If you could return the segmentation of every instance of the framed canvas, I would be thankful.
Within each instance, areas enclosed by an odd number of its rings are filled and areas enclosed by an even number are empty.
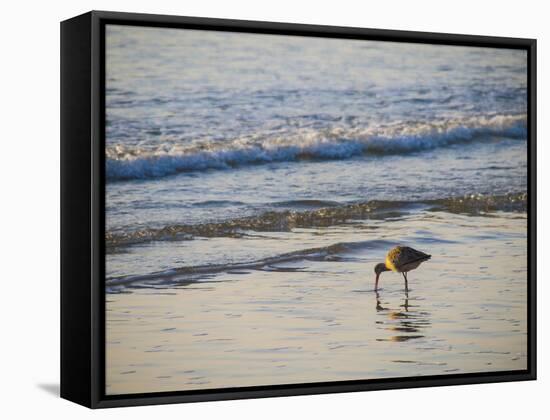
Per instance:
[[[61,23],[61,396],[91,408],[526,380],[536,379],[536,240],[535,236],[536,90],[536,40],[105,12],[90,12]]]

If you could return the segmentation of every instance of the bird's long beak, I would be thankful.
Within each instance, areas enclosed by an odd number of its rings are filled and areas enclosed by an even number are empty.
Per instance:
[[[374,290],[377,291],[378,289],[378,284],[380,273],[377,273],[376,275],[375,286]]]

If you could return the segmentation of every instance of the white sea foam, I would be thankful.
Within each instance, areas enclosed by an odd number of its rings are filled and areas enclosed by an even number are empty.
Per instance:
[[[385,126],[356,128],[338,127],[323,130],[301,129],[294,132],[270,132],[249,138],[239,138],[222,142],[206,143],[199,147],[176,143],[162,144],[153,149],[117,145],[109,146],[106,151],[106,173],[108,181],[162,177],[181,172],[211,169],[225,169],[247,165],[273,162],[315,159],[347,159],[361,155],[380,154],[404,154],[443,147],[458,143],[481,142],[491,138],[502,138],[525,139],[527,134],[526,115],[496,115],[444,120],[432,122],[400,122]]]

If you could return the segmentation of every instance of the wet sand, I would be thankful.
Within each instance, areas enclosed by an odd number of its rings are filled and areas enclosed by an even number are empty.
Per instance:
[[[426,212],[391,222],[391,227],[377,233],[384,242],[405,243],[434,255],[431,260],[409,275],[409,293],[404,293],[402,276],[392,273],[382,273],[379,293],[373,292],[374,264],[383,260],[387,246],[351,250],[322,259],[294,261],[256,269],[218,273],[175,285],[125,289],[124,293],[108,293],[106,320],[106,393],[112,394],[206,389],[230,387],[511,370],[526,369],[527,335],[526,215],[522,213],[494,213],[483,216],[471,216],[440,212]],[[366,232],[350,227],[339,227],[337,231],[327,229],[326,234],[349,239]]]

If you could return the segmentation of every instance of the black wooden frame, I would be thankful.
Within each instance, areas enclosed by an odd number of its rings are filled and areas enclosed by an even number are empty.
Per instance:
[[[536,380],[536,40],[510,38],[354,28],[296,24],[92,11],[61,23],[61,397],[92,408],[313,394],[529,380]],[[520,49],[527,51],[528,61],[528,354],[528,366],[526,370],[332,382],[277,385],[191,391],[167,392],[105,396],[105,296],[104,271],[105,184],[104,163],[105,141],[105,72],[104,61],[106,24],[196,29],[222,31],[405,42]]]

